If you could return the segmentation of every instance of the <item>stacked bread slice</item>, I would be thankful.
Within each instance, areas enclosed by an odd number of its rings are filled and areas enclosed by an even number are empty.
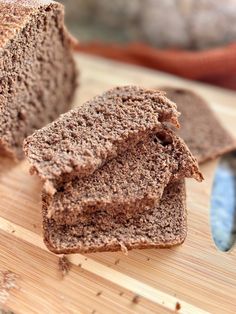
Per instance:
[[[186,236],[186,214],[184,178],[191,177],[199,181],[203,180],[196,161],[184,142],[167,125],[178,127],[178,112],[175,104],[166,98],[161,92],[133,86],[123,86],[114,88],[61,116],[58,120],[39,130],[25,140],[24,149],[31,166],[31,172],[38,174],[44,184],[42,195],[44,240],[49,249],[56,253],[66,253],[126,250],[134,248],[168,247],[182,243]]]
[[[181,114],[180,119],[181,127],[177,133],[181,138],[183,138],[193,154],[197,159],[200,164],[236,149],[236,139],[226,130],[210,107],[206,100],[199,95],[192,91],[184,88],[167,87],[163,87],[160,89],[165,91],[168,98],[176,103]]]

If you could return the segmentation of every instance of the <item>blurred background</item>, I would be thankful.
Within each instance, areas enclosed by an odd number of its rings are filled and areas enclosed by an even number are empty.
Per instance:
[[[236,0],[130,0],[64,0],[63,2],[66,6],[66,13],[67,21],[73,33],[79,37],[81,41],[99,40],[121,42],[138,41],[142,41],[154,46],[164,48],[177,47],[191,49],[203,49],[227,44],[236,41]]]
[[[236,90],[236,0],[114,0],[60,0],[66,6],[66,22],[71,32],[80,40],[80,45],[76,48],[80,51],[135,64],[167,72],[187,78],[205,82]]]

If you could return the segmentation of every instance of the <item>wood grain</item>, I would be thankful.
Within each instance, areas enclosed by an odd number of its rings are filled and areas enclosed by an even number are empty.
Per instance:
[[[216,161],[203,165],[202,170],[206,179],[202,184],[189,180],[187,184],[188,204],[188,220],[189,230],[187,240],[181,247],[165,250],[134,250],[127,257],[121,253],[106,253],[92,254],[85,256],[79,254],[68,257],[73,265],[68,275],[63,280],[58,270],[58,257],[47,251],[41,238],[40,185],[38,179],[27,174],[29,166],[26,161],[19,164],[14,164],[5,159],[0,159],[0,271],[9,270],[19,275],[18,282],[20,289],[13,289],[3,306],[7,307],[18,313],[91,313],[95,311],[99,313],[168,313],[175,312],[177,302],[181,307],[178,313],[235,313],[236,305],[236,254],[234,250],[224,254],[216,249],[211,237],[209,217],[209,203],[211,187]],[[134,84],[149,86],[160,86],[169,85],[189,87],[198,92],[210,102],[213,108],[229,131],[236,134],[236,97],[235,93],[187,81],[165,74],[80,54],[76,56],[81,71],[81,83],[74,105],[79,105],[93,96],[115,85]]]

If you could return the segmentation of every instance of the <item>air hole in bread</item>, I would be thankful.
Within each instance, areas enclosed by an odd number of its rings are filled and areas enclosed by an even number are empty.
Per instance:
[[[160,143],[160,144],[165,147],[166,146],[170,144],[172,144],[173,141],[172,141],[171,137],[170,137],[166,134],[163,132],[159,132],[159,134],[158,132],[154,138],[154,142],[156,143]]]

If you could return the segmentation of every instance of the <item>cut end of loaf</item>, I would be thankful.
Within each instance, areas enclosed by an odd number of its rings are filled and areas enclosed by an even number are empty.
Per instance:
[[[1,150],[10,153],[9,155],[16,159],[23,159],[24,155],[22,148],[23,139],[38,129],[52,121],[60,114],[68,110],[72,100],[77,84],[77,71],[70,47],[70,39],[64,25],[64,10],[62,5],[52,1],[44,1],[36,0],[34,1],[0,1],[0,27],[2,31],[0,37],[1,71],[2,71],[1,88],[0,127],[0,140]]]

